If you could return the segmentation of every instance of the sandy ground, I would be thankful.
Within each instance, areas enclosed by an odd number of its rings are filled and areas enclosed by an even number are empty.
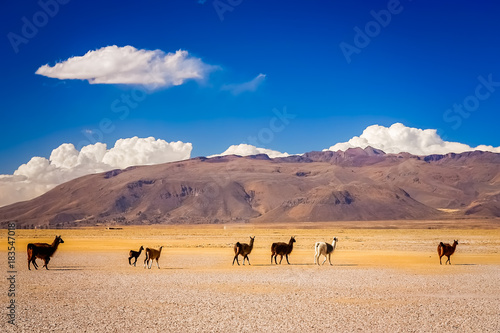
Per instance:
[[[451,224],[445,229],[434,229],[434,224],[422,225],[417,229],[393,229],[392,224],[376,225],[374,229],[365,229],[353,224],[324,223],[287,226],[248,225],[170,227],[131,227],[120,230],[97,228],[74,230],[17,230],[16,329],[7,324],[6,314],[2,315],[1,331],[34,332],[230,332],[265,332],[273,330],[314,332],[325,330],[383,332],[433,332],[437,331],[484,332],[500,332],[500,231],[495,224],[472,224],[467,228]],[[57,232],[64,240],[49,265],[50,270],[28,271],[25,248],[28,242],[51,242]],[[153,247],[164,246],[159,269],[154,264],[151,270],[143,268],[144,253],[139,259],[137,267],[128,266],[128,249],[138,249],[141,245]],[[276,241],[287,241],[291,235],[296,235],[297,243],[290,257],[291,265],[270,265],[270,244]],[[315,266],[313,262],[315,241],[330,240],[334,235],[340,239],[332,259],[333,265]],[[234,254],[232,248],[235,241],[248,242],[250,234],[256,236],[254,249],[250,256],[251,266],[231,266]],[[440,266],[436,248],[439,241],[452,242],[454,238],[459,240],[457,251],[452,257],[452,265]],[[5,314],[8,301],[7,284],[3,283],[0,300]],[[0,262],[7,276],[6,246],[1,246]],[[2,230],[1,240],[6,245],[6,230]]]

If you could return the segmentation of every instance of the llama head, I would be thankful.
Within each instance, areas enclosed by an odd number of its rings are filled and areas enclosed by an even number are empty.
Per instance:
[[[336,242],[338,242],[338,238],[337,237],[333,237],[333,241]]]
[[[454,245],[458,245],[458,240],[454,240]]]
[[[292,236],[290,240],[291,243],[295,243],[296,242],[295,237],[296,236]]]
[[[62,240],[61,235],[57,236],[56,237],[56,243],[64,243],[63,238]]]

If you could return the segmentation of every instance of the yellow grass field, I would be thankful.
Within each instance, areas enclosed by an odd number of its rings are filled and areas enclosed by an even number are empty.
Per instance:
[[[7,324],[6,329],[14,331],[98,331],[102,332],[143,331],[185,332],[206,331],[222,332],[231,331],[255,332],[282,329],[286,331],[301,330],[313,332],[325,329],[380,332],[395,331],[435,331],[442,329],[471,332],[500,331],[500,237],[499,220],[469,221],[465,226],[461,221],[435,222],[371,222],[165,226],[138,226],[113,229],[102,227],[67,230],[16,230],[16,329]],[[28,242],[51,242],[56,234],[61,235],[64,241],[50,262],[48,271],[40,269],[28,271],[26,249]],[[137,250],[142,245],[155,248],[163,246],[159,270],[154,263],[151,270],[143,268],[144,251],[134,268],[128,264],[129,249]],[[270,246],[275,241],[288,242],[290,236],[296,236],[297,241],[289,258],[291,265],[270,265]],[[340,239],[331,260],[334,266],[313,265],[315,241],[331,241],[333,235]],[[249,235],[256,236],[255,245],[250,257],[251,266],[232,266],[234,242],[249,242]],[[455,238],[460,242],[451,260],[452,265],[440,265],[436,249],[440,241],[452,243]],[[7,272],[7,230],[1,236],[0,262]],[[0,301],[8,305],[7,291],[2,290]]]

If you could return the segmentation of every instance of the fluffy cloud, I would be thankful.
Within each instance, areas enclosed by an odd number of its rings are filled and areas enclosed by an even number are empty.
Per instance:
[[[247,144],[240,144],[238,145],[234,145],[230,146],[227,150],[220,154],[209,156],[210,157],[230,155],[234,155],[245,156],[261,154],[267,154],[271,158],[291,156],[287,153],[281,153],[281,152],[269,149],[255,147],[255,146]]]
[[[85,146],[79,151],[71,144],[63,144],[53,150],[49,158],[34,157],[27,163],[22,165],[11,175],[0,175],[0,207],[18,201],[29,200],[44,193],[57,185],[84,175],[137,165],[146,165],[163,163],[181,160],[190,158],[192,143],[174,142],[169,142],[151,137],[147,138],[134,137],[125,139],[119,139],[111,149],[107,149],[106,143],[98,143]]]
[[[463,143],[445,141],[438,135],[436,129],[420,129],[407,127],[400,123],[396,123],[388,127],[376,125],[368,126],[359,137],[357,136],[351,138],[348,142],[338,143],[325,150],[336,151],[340,150],[344,151],[349,148],[359,147],[364,148],[368,146],[382,150],[387,153],[393,153],[406,152],[417,155],[444,154],[452,152],[459,153],[467,151],[480,150],[500,153],[500,147],[496,147],[481,145],[474,148]]]
[[[86,80],[91,84],[115,84],[144,85],[151,88],[168,87],[182,84],[188,79],[203,80],[209,73],[218,67],[206,64],[200,59],[189,55],[187,51],[179,50],[174,53],[166,53],[160,50],[139,50],[131,46],[118,47],[114,45],[88,52],[83,56],[76,56],[56,64],[52,67],[47,64],[40,67],[35,73],[47,77],[61,79],[75,79]]]
[[[220,90],[230,91],[233,95],[238,95],[244,92],[252,92],[256,90],[259,86],[259,85],[265,81],[266,75],[264,74],[259,74],[259,75],[250,81],[238,84],[231,84],[223,85]]]

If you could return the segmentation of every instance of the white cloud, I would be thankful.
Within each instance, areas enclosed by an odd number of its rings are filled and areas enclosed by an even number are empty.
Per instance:
[[[420,129],[407,127],[400,123],[396,123],[388,127],[376,125],[368,126],[359,137],[357,136],[351,138],[348,142],[338,143],[325,150],[336,151],[340,150],[344,151],[349,148],[359,147],[364,148],[368,146],[382,150],[387,153],[392,153],[407,152],[416,155],[445,154],[450,152],[459,153],[467,151],[482,150],[500,153],[500,147],[496,147],[481,145],[474,148],[463,143],[445,141],[437,134],[437,130],[433,129]]]
[[[230,91],[233,95],[238,95],[244,92],[252,92],[256,90],[259,86],[259,85],[263,83],[266,77],[266,75],[261,73],[262,74],[257,75],[255,78],[250,81],[238,84],[231,84],[223,85],[220,90]]]
[[[291,156],[287,153],[282,153],[278,151],[273,150],[264,148],[259,148],[252,145],[246,144],[240,144],[238,145],[231,145],[227,150],[220,154],[209,156],[210,157],[222,156],[229,155],[234,155],[245,156],[261,154],[267,154],[271,158]]]
[[[207,77],[209,73],[217,68],[217,66],[208,65],[198,58],[190,56],[187,51],[179,50],[174,53],[166,53],[161,50],[139,50],[131,46],[118,47],[114,45],[87,52],[84,56],[76,56],[55,64],[52,68],[47,64],[40,67],[35,73],[47,77],[61,79],[75,79],[86,80],[91,84],[115,84],[144,85],[150,88],[168,87],[179,85],[190,79],[201,80]]]
[[[63,144],[53,150],[49,158],[34,157],[27,163],[22,165],[11,175],[0,175],[0,206],[2,206],[19,201],[29,200],[46,192],[56,186],[67,181],[89,174],[107,171],[118,168],[124,168],[135,165],[149,165],[182,160],[190,158],[192,143],[174,142],[169,142],[151,137],[147,138],[130,138],[117,140],[113,148],[108,150],[106,144],[100,143],[85,146],[79,151],[71,144]]]

